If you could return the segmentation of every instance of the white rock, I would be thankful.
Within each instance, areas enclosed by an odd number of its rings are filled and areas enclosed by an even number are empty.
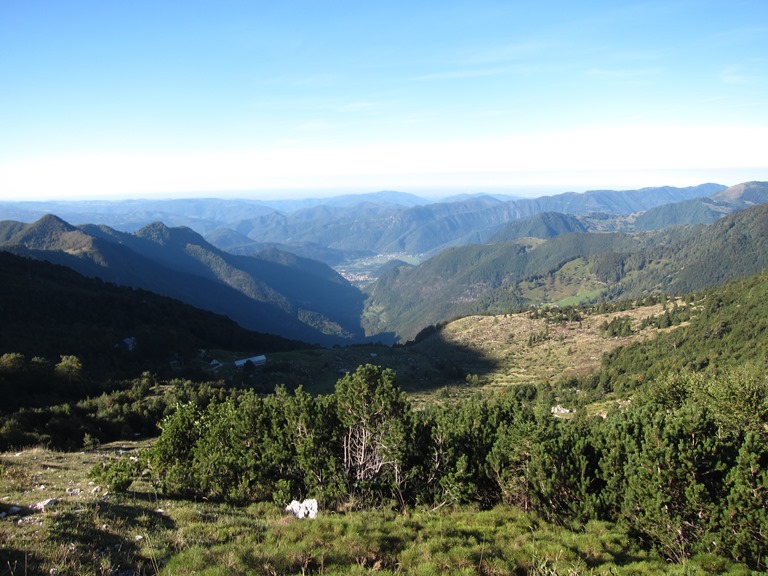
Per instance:
[[[58,500],[54,498],[51,498],[37,503],[31,507],[33,510],[42,511],[47,507],[58,503]]]
[[[286,506],[285,511],[293,514],[298,517],[301,512],[301,503],[293,499],[290,504]]]
[[[302,503],[294,500],[285,508],[285,511],[291,513],[298,518],[308,518],[312,519],[317,516],[318,508],[318,504],[316,499],[305,499]]]

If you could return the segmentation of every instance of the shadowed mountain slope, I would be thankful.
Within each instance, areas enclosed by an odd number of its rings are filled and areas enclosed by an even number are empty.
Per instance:
[[[69,266],[85,275],[170,296],[204,309],[227,315],[249,329],[278,334],[286,337],[327,344],[360,339],[359,315],[363,298],[359,291],[326,265],[273,250],[254,256],[236,256],[222,251],[209,244],[200,235],[188,228],[170,228],[160,223],[151,224],[132,234],[117,231],[105,226],[88,225],[77,228],[50,214],[29,225],[12,222],[0,222],[0,249]]]
[[[264,353],[306,347],[304,343],[246,330],[227,317],[195,308],[176,300],[147,291],[120,286],[84,276],[69,268],[0,251],[0,316],[3,328],[0,332],[0,354],[18,352],[30,358],[37,356],[55,361],[61,355],[77,355],[90,372],[114,377],[146,370],[168,371],[170,358],[191,358],[201,348],[220,348]],[[126,338],[133,339],[130,349],[121,345]]]

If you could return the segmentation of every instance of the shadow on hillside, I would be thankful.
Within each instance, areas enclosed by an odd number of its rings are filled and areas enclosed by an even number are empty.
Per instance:
[[[272,391],[278,385],[294,390],[300,386],[312,394],[328,394],[333,392],[339,380],[363,365],[370,364],[395,371],[398,386],[409,393],[429,392],[451,387],[472,387],[482,383],[484,377],[497,370],[497,363],[476,350],[446,341],[438,331],[417,344],[399,345],[388,345],[377,337],[371,337],[369,343],[329,348],[317,348],[276,355],[268,356],[267,363],[254,377],[250,385],[260,391]]]
[[[99,563],[102,558],[109,558],[111,566],[133,566],[149,563],[150,559],[142,557],[142,541],[149,534],[154,534],[175,528],[174,520],[162,513],[146,506],[99,502],[94,505],[80,509],[59,513],[49,532],[49,540],[59,543],[65,544],[76,554],[80,556],[80,561],[86,565],[90,562]],[[99,569],[97,564],[93,569]]]
[[[147,534],[173,529],[176,525],[170,518],[150,508],[134,505],[108,503],[103,501],[77,507],[73,509],[56,510],[55,513],[25,507],[2,519],[41,528],[47,527],[47,546],[51,553],[47,558],[41,557],[40,553],[11,548],[0,549],[0,565],[13,574],[37,574],[48,573],[47,564],[53,563],[60,573],[69,572],[103,573],[104,566],[117,567],[149,565],[153,559],[142,556],[142,541]],[[55,514],[55,521],[51,521],[51,514]]]
[[[0,549],[0,564],[3,568],[4,572],[12,575],[19,574],[43,574],[42,566],[36,558],[27,551],[11,548],[4,547]]]
[[[472,387],[482,383],[484,377],[494,372],[498,367],[498,362],[472,347],[460,345],[447,341],[439,331],[419,342],[405,346],[409,359],[408,364],[402,372],[398,372],[398,379],[405,390],[412,392],[437,390],[449,386],[463,386]]]
[[[374,335],[367,336],[361,341],[364,342],[378,344],[386,346],[391,346],[395,345],[398,339],[398,336],[396,332],[381,332]]]

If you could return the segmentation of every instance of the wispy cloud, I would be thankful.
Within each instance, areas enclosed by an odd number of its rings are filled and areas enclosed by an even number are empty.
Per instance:
[[[524,74],[528,69],[524,66],[501,66],[497,67],[489,67],[463,68],[430,73],[414,77],[415,81],[436,81],[499,76]]]
[[[729,66],[720,71],[720,78],[723,83],[729,85],[743,86],[754,84],[768,80],[768,74],[766,74],[766,61],[763,59],[758,59],[747,64],[742,63]]]
[[[527,61],[538,55],[544,53],[547,49],[551,47],[551,43],[543,41],[528,41],[516,43],[508,43],[473,47],[464,49],[458,59],[459,62],[466,64],[490,64],[497,63]]]
[[[386,106],[386,104],[381,101],[368,100],[366,101],[353,101],[342,104],[337,107],[338,112],[346,114],[376,114],[381,113]]]
[[[336,126],[334,123],[323,118],[314,118],[302,123],[297,126],[297,129],[301,131],[314,132],[329,131],[333,130]]]
[[[590,77],[601,78],[620,81],[644,81],[660,75],[662,70],[658,68],[615,68],[594,67],[586,69],[585,74]]]

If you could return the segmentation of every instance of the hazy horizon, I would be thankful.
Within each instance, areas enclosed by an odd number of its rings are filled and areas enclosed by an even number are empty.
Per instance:
[[[300,1],[284,4],[229,0],[190,7],[185,3],[139,0],[124,5],[83,0],[43,6],[20,0],[10,0],[0,5],[0,60],[3,70],[0,98],[0,199],[101,199],[256,195],[288,197],[386,190],[409,192],[492,189],[508,194],[537,195],[594,189],[625,189],[768,180],[768,162],[763,145],[768,136],[768,3],[755,0],[736,1],[514,2],[488,0],[420,5],[395,0],[384,4]]]
[[[687,188],[710,183],[731,186],[756,179],[750,179],[728,182],[716,179],[700,180],[676,184],[664,183],[636,186],[594,186],[581,189],[567,186],[532,186],[522,187],[500,186],[460,186],[412,187],[405,189],[349,188],[309,189],[259,190],[203,191],[188,193],[181,191],[173,194],[163,193],[146,193],[142,195],[118,195],[106,197],[102,195],[86,196],[71,195],[66,197],[50,196],[7,198],[0,194],[0,202],[60,203],[93,202],[150,201],[210,199],[255,201],[265,203],[287,201],[316,200],[328,199],[345,196],[360,196],[385,192],[392,192],[410,194],[428,201],[438,201],[458,196],[484,195],[525,199],[537,198],[565,193],[584,193],[596,190],[611,190],[620,191],[667,187]]]

